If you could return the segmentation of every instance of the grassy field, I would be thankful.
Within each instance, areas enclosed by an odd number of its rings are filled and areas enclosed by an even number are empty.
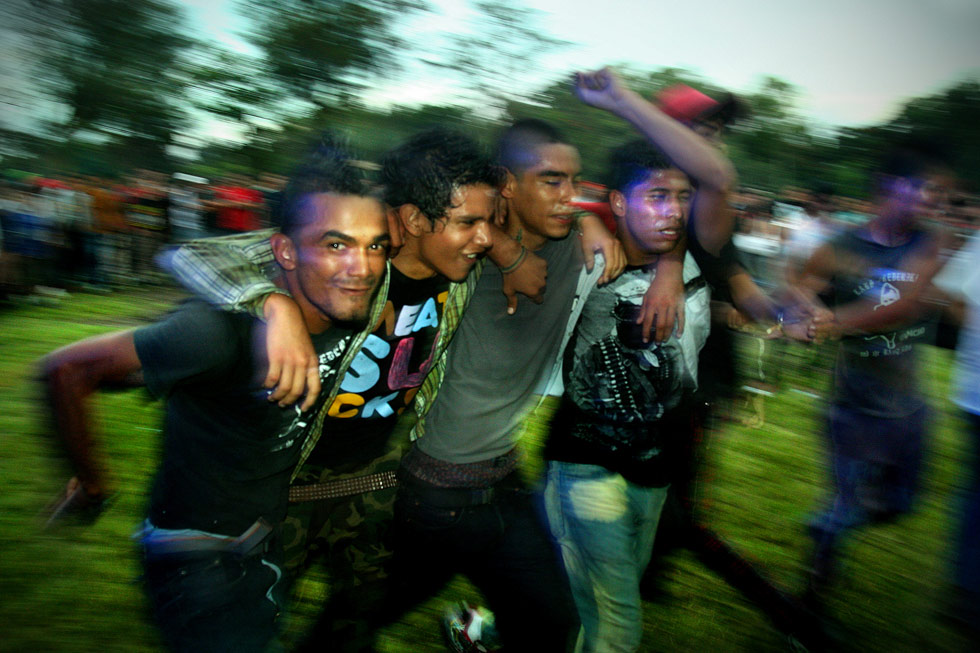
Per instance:
[[[101,395],[94,405],[99,434],[118,494],[114,504],[96,525],[41,532],[38,515],[70,474],[55,454],[34,373],[40,355],[82,337],[148,322],[166,310],[179,295],[170,289],[122,290],[107,296],[74,295],[55,308],[21,305],[0,307],[0,480],[0,651],[115,653],[160,650],[157,636],[146,618],[144,601],[137,582],[138,566],[129,536],[143,513],[147,487],[158,455],[159,406],[139,391]],[[917,513],[897,523],[865,530],[855,538],[830,609],[845,636],[840,651],[967,651],[968,643],[941,619],[953,519],[964,451],[963,427],[946,398],[951,360],[949,351],[928,349],[926,372],[934,414],[924,484]],[[709,483],[704,484],[709,522],[733,545],[759,564],[764,573],[785,589],[798,593],[804,585],[807,550],[804,524],[826,484],[819,435],[822,400],[786,389],[814,380],[814,371],[795,372],[789,355],[779,365],[785,371],[783,389],[767,401],[766,426],[752,429],[730,420],[709,440]],[[788,643],[760,611],[686,553],[678,553],[666,568],[662,597],[646,606],[644,651],[788,651]],[[444,651],[437,617],[450,599],[478,597],[460,578],[441,595],[383,633],[381,645],[387,651]],[[542,438],[548,404],[528,421],[527,440],[533,451]],[[303,585],[309,597],[328,590],[314,575]],[[291,633],[301,630],[306,616],[302,607],[291,618]],[[533,457],[532,475],[541,463]]]

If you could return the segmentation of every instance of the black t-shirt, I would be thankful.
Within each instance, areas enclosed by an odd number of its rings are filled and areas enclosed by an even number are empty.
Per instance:
[[[301,415],[298,406],[282,408],[267,400],[267,391],[260,385],[264,371],[254,355],[254,343],[265,337],[255,333],[257,321],[248,316],[217,311],[199,300],[189,300],[161,322],[136,330],[134,339],[147,387],[152,394],[166,400],[163,455],[151,495],[149,517],[156,527],[173,529],[188,528],[238,536],[260,516],[275,524],[285,516],[289,480],[319,405]],[[319,356],[322,387],[329,388],[336,374],[336,367],[352,339],[351,331],[334,327],[312,339]]]
[[[335,467],[343,465],[357,465],[377,458],[383,451],[399,415],[410,405],[427,373],[435,363],[434,352],[450,281],[440,275],[419,281],[408,278],[392,266],[388,298],[381,322],[375,332],[368,336],[343,380],[337,398],[330,407],[323,434],[309,459],[310,465]]]
[[[698,396],[706,402],[712,403],[719,399],[734,396],[737,375],[735,367],[735,343],[732,331],[724,324],[714,324],[699,357],[699,381]],[[744,269],[732,240],[726,242],[717,256],[706,251],[701,245],[694,232],[693,225],[688,225],[688,249],[698,264],[712,290],[712,301],[733,302],[728,279]]]

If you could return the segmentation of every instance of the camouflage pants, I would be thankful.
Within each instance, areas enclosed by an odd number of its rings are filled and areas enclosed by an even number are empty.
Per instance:
[[[306,641],[319,650],[361,650],[369,647],[373,622],[378,618],[387,590],[387,566],[392,554],[386,542],[391,521],[396,487],[342,497],[290,504],[283,528],[285,568],[293,581],[315,563],[322,563],[327,571],[329,591],[319,619]],[[404,448],[396,444],[371,462],[356,468],[304,466],[296,480],[297,485],[327,482],[396,470]]]

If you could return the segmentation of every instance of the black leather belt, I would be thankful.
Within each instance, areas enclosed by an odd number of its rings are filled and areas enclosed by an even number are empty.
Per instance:
[[[410,495],[422,502],[438,508],[459,508],[491,504],[502,497],[528,490],[519,472],[515,470],[493,485],[485,488],[466,488],[434,486],[410,474],[400,473],[398,479],[400,488]]]

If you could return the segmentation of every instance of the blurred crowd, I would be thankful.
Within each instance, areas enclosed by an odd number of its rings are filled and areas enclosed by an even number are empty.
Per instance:
[[[162,247],[200,238],[244,232],[272,226],[285,178],[276,174],[227,174],[215,180],[178,172],[171,175],[151,170],[137,170],[118,179],[78,174],[8,177],[0,181],[0,297],[43,303],[55,302],[71,289],[103,293],[114,286],[156,283],[166,278],[153,261]],[[762,289],[772,290],[795,278],[804,262],[820,244],[847,227],[865,223],[872,211],[868,201],[835,195],[832,188],[818,184],[813,190],[788,187],[775,193],[745,188],[731,198],[736,212],[736,231],[733,241],[747,270]],[[951,255],[980,225],[980,197],[963,193],[951,198],[946,211],[933,217],[952,237]],[[579,184],[579,206],[602,214],[605,187],[585,180]]]
[[[46,177],[26,175],[18,179],[5,179],[0,190],[0,241],[3,245],[0,260],[0,296],[38,303],[57,302],[71,290],[106,292],[115,286],[157,283],[162,277],[153,257],[166,245],[211,236],[254,230],[270,225],[284,181],[279,175],[263,174],[256,177],[230,174],[214,181],[185,173],[166,174],[149,170],[138,170],[118,180],[73,174]]]

